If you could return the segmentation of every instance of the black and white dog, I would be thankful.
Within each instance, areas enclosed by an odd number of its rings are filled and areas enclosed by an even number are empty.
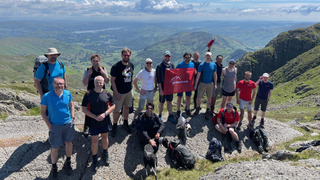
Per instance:
[[[183,114],[183,110],[180,114],[180,118],[179,116],[178,121],[176,125],[176,129],[178,130],[178,136],[181,141],[182,141],[186,140],[189,135],[190,135],[190,131],[192,130],[191,126],[182,115]]]

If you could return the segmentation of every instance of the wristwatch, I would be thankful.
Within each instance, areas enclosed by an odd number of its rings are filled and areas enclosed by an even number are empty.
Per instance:
[[[76,117],[71,117],[72,120],[76,119],[74,118]]]
[[[105,116],[108,116],[108,114],[109,113],[105,112]]]

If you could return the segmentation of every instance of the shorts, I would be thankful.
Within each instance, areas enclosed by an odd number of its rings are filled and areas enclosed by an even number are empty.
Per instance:
[[[165,101],[170,102],[172,102],[173,98],[173,94],[169,95],[162,95],[164,96],[159,95],[159,103],[164,103]]]
[[[202,98],[205,90],[206,90],[207,96],[207,98],[211,98],[212,97],[213,89],[213,83],[208,83],[208,84],[200,82],[199,86],[198,87],[198,91],[197,98]]]
[[[219,93],[220,95],[221,87],[220,83],[217,83],[217,89],[215,90],[213,89],[212,97],[217,97],[217,96]]]
[[[98,128],[94,127],[90,127],[89,130],[91,136],[95,136],[101,134],[107,133],[111,131],[112,130],[112,126],[113,125],[109,124],[106,126]]]
[[[228,93],[230,92],[226,92],[223,88],[222,91],[222,96],[234,96],[235,95],[235,91]]]
[[[69,142],[73,141],[75,137],[75,133],[74,124],[72,120],[69,121],[69,122],[63,125],[52,125],[49,132],[49,143],[51,144],[51,148],[59,148],[63,143],[64,142]]]
[[[251,101],[245,101],[241,99],[240,100],[239,98],[240,102],[239,108],[243,110],[246,105],[247,112],[248,111],[252,111],[252,103],[250,106],[249,102]]]
[[[259,106],[261,105],[261,111],[265,112],[267,108],[268,100],[266,99],[261,99],[257,97],[256,97],[254,105],[254,110],[257,111],[259,110]]]
[[[188,91],[190,92],[185,92],[186,97],[187,96],[191,96],[192,95],[192,91]],[[178,98],[179,97],[182,97],[183,96],[183,92],[181,93],[177,93]]]
[[[114,112],[118,112],[122,109],[123,105],[125,107],[131,107],[132,105],[133,96],[132,95],[132,91],[129,91],[129,92],[125,94],[121,94],[121,100],[119,101],[117,100],[114,92],[113,91],[113,95],[115,102],[115,108]]]

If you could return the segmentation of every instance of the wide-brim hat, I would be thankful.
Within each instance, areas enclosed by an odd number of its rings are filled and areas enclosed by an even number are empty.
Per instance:
[[[51,55],[56,54],[59,56],[62,54],[58,52],[56,48],[48,48],[48,52],[43,55],[47,57],[47,55]]]

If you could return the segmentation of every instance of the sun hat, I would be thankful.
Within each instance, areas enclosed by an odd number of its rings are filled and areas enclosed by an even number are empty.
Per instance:
[[[232,59],[228,61],[230,62],[228,63],[233,62],[235,63],[235,61],[236,60]]]
[[[269,74],[267,73],[265,73],[261,76],[265,77],[269,77]]]
[[[48,48],[48,52],[43,55],[47,57],[47,55],[51,55],[56,54],[59,56],[61,53],[58,52],[57,49],[52,47],[53,48]]]

